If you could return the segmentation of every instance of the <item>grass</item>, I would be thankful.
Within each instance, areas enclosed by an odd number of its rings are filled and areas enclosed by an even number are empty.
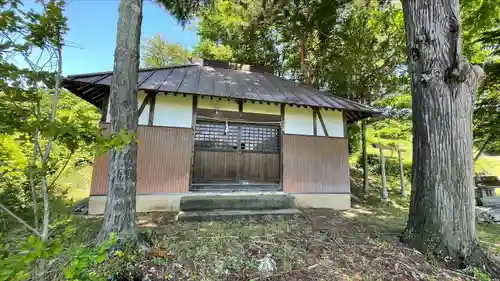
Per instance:
[[[143,259],[138,267],[143,275],[152,272],[156,280],[181,280],[232,280],[237,281],[266,280],[415,280],[415,276],[431,280],[464,280],[460,273],[447,270],[426,260],[425,256],[400,244],[398,236],[404,228],[404,218],[399,215],[397,208],[390,207],[383,209],[358,206],[349,211],[342,212],[327,210],[306,210],[303,215],[290,220],[272,219],[261,221],[237,221],[192,223],[174,222],[171,214],[154,213],[140,218],[143,222],[143,228],[153,233],[153,248],[147,258]],[[262,278],[257,269],[262,259],[269,254],[276,261],[277,269],[269,279]]]
[[[482,155],[477,161],[475,165],[475,172],[478,173],[483,173],[489,175],[491,175],[500,176],[500,156],[486,155]]]
[[[61,176],[57,179],[56,184],[62,188],[68,191],[67,198],[76,201],[88,197],[90,192],[90,188],[92,176],[93,166],[91,165],[86,165],[81,167],[69,168],[61,174]]]

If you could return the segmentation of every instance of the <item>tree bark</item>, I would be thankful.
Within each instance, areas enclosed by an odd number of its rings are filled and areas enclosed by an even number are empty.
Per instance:
[[[479,159],[489,143],[493,136],[491,133],[486,140],[484,142],[474,158],[474,163]]]
[[[406,32],[409,67],[412,76],[413,106],[413,180],[409,216],[402,240],[410,246],[424,252],[433,254],[458,267],[483,261],[484,255],[480,248],[476,237],[473,182],[472,135],[472,121],[473,97],[481,82],[484,73],[480,67],[473,66],[459,56],[461,50],[459,0],[437,0],[433,1],[413,0],[404,0],[403,4]]]
[[[136,134],[138,122],[137,113],[137,93],[139,61],[139,47],[142,19],[142,0],[121,0],[119,6],[119,14],[114,64],[113,79],[111,87],[109,104],[111,119],[111,134],[117,134],[125,131],[129,134]],[[121,236],[136,236],[135,214],[136,210],[136,177],[137,143],[135,138],[122,149],[112,148],[109,152],[109,165],[108,188],[103,225],[97,241],[103,241],[112,232],[116,233]]]
[[[369,186],[368,179],[368,163],[367,148],[366,133],[367,127],[366,120],[362,120],[361,123],[361,129],[362,137],[361,135],[362,147],[362,156],[363,176],[363,193],[366,193],[368,190],[368,184]]]

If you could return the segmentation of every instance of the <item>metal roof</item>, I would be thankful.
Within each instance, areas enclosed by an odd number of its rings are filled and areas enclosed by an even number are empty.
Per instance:
[[[314,88],[306,85],[296,83],[268,73],[229,69],[194,64],[160,68],[139,69],[138,89],[147,91],[195,95],[248,101],[284,104],[346,111],[350,121],[353,121],[380,114],[379,110]],[[67,76],[63,81],[63,86],[73,93],[98,107],[102,107],[103,99],[108,95],[112,77],[112,72],[103,72]]]

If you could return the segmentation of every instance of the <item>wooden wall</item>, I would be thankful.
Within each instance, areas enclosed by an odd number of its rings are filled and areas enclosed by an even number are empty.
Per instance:
[[[350,193],[349,182],[348,143],[347,138],[338,138],[294,135],[284,135],[283,144],[283,191],[294,193]]]
[[[143,126],[139,126],[139,138],[137,168],[137,194],[150,194],[173,193],[188,192],[191,166],[191,155],[193,144],[193,138],[192,129],[164,127]],[[107,189],[108,161],[108,154],[96,157],[92,179],[91,195],[102,195],[106,193]]]

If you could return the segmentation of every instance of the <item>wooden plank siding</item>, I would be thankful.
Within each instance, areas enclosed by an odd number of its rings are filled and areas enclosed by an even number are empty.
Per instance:
[[[350,193],[349,182],[348,138],[339,138],[308,136],[292,135],[285,134],[283,140],[283,191],[293,193]]]
[[[174,193],[188,192],[189,188],[191,153],[193,145],[193,140],[192,129],[188,128],[180,128],[149,126],[139,126],[139,138],[137,168],[137,194],[151,194]],[[106,194],[107,190],[108,164],[108,153],[104,155],[96,157],[92,179],[91,191],[90,195],[101,195]]]

